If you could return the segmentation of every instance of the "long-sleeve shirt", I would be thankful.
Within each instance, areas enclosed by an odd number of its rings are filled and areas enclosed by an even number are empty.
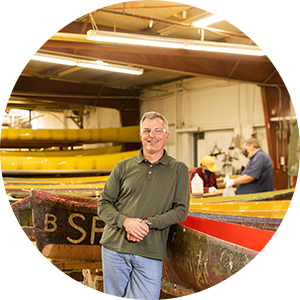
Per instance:
[[[142,156],[142,149],[137,156],[119,162],[113,170],[106,183],[98,202],[98,215],[106,223],[100,243],[107,248],[118,252],[134,254],[154,259],[164,260],[169,229],[171,225],[185,221],[187,216],[190,198],[188,168],[184,163],[177,160],[168,155],[165,150],[163,157],[157,162],[152,164]],[[126,237],[126,232],[122,225],[126,217],[145,219],[149,219],[152,224],[148,234],[139,242],[128,241]]]
[[[212,172],[209,176],[205,176],[205,175],[201,167],[197,167],[197,168],[192,169],[189,175],[190,179],[190,183],[197,172],[202,179],[203,181],[203,191],[204,193],[208,193],[209,189],[209,187],[214,187],[217,189],[218,189],[217,180],[217,176],[215,172]]]

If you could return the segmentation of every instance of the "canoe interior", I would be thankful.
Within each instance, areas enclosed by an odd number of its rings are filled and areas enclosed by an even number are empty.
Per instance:
[[[219,202],[236,202],[257,201],[279,200],[291,200],[293,196],[295,188],[289,188],[291,189],[286,189],[274,191],[269,192],[257,193],[242,195],[238,195],[226,197],[221,196],[204,198],[195,197],[191,196],[191,204],[196,204],[210,202],[210,203]]]
[[[289,207],[291,200],[270,200],[266,201],[232,202],[208,203],[191,203],[188,211],[194,212],[198,212],[216,214],[232,215],[241,216],[255,217],[276,218],[283,219]]]
[[[244,247],[256,251],[261,251],[274,235],[274,232],[245,226],[241,225],[233,224],[212,220],[200,218],[193,216],[188,216],[186,221],[180,224],[187,227],[192,229],[206,234],[228,242]]]

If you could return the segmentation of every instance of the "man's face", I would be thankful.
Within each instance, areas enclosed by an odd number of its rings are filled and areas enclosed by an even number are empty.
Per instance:
[[[140,132],[140,137],[143,145],[143,149],[145,153],[152,154],[152,155],[161,152],[163,153],[166,141],[169,137],[169,133],[165,132],[164,124],[163,122],[160,118],[150,119],[147,118],[143,121],[142,126],[142,132]]]
[[[251,152],[252,152],[254,148],[253,145],[248,145],[248,146],[245,144],[243,144],[242,152],[243,151],[245,151],[246,150],[248,154],[247,156],[244,154],[247,158],[250,158],[252,156]]]

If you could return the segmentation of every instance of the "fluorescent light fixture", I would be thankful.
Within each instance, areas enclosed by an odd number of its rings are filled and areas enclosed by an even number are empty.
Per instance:
[[[141,35],[135,35],[130,34],[113,32],[103,31],[89,30],[87,33],[87,39],[97,41],[110,43],[125,44],[144,46],[164,47],[171,48],[181,48],[183,43],[179,42],[175,42],[172,38],[170,42],[168,38],[162,38],[153,36]]]
[[[234,16],[244,12],[263,5],[273,0],[256,0],[243,5],[239,6],[235,8],[224,11],[200,20],[193,23],[193,26],[200,28],[204,28],[209,25],[215,23],[217,23],[230,18]]]
[[[79,59],[68,57],[52,55],[48,54],[38,53],[31,59],[34,60],[46,62],[66,65],[73,66],[77,66],[83,68],[90,68],[100,70],[115,72],[124,73],[134,75],[139,75],[143,74],[144,69],[140,68],[134,67],[123,65],[122,65],[107,63],[98,60],[96,61]]]
[[[294,85],[300,85],[300,77],[295,77],[297,78],[292,78],[291,80],[291,84]]]
[[[5,100],[11,97],[8,95],[1,95],[0,98],[0,100]]]
[[[87,33],[87,39],[90,40],[108,43],[122,44],[144,46],[169,48],[190,50],[215,52],[224,53],[239,54],[248,55],[263,56],[265,55],[258,46],[239,44],[220,43],[214,42],[209,42],[192,40],[161,37],[153,36],[122,33],[104,31],[90,30]]]
[[[109,71],[116,72],[124,73],[134,75],[139,75],[143,74],[143,69],[124,66],[114,64],[106,63],[105,63],[101,61],[97,61],[93,62],[78,62],[77,66],[87,68],[91,68],[96,69]]]

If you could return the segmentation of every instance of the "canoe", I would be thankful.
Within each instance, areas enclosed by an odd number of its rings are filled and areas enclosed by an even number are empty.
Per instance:
[[[167,247],[167,259],[164,265],[163,285],[167,282],[172,284],[173,288],[179,291],[181,286],[186,287],[195,291],[200,291],[225,300],[248,300],[261,299],[268,300],[280,299],[292,300],[300,298],[300,258],[299,253],[300,237],[256,228],[188,216],[186,222],[171,227]]]
[[[100,195],[108,176],[80,176],[80,173],[76,176],[66,177],[67,175],[62,174],[63,176],[49,177],[51,174],[45,178],[39,177],[7,177],[4,173],[3,181],[7,193],[16,198],[24,198],[28,196],[31,189],[39,189],[52,192],[57,192],[75,194],[82,196],[97,197]],[[236,196],[230,197],[209,197],[209,193],[205,198],[198,198],[191,196],[191,207],[195,204],[200,203],[235,202],[258,201],[281,200],[291,200],[295,189],[286,189],[277,191]],[[6,174],[11,176],[13,174]]]
[[[110,173],[117,163],[122,160],[132,157],[138,154],[139,150],[134,151],[129,151],[118,153],[72,157],[68,156],[58,157],[27,157],[1,156],[1,164],[2,174],[7,175],[14,174],[12,175],[18,174],[22,175],[27,174],[32,174],[36,175],[41,174],[43,175],[48,174],[77,174]]]
[[[36,189],[59,193],[72,194],[76,194],[77,196],[96,197],[100,196],[102,190],[108,177],[109,176],[91,176],[87,177],[39,178],[24,178],[0,177],[0,243],[15,242],[21,242],[29,240],[24,236],[15,234],[13,230],[13,223],[10,205],[21,199],[28,197],[31,189]],[[27,224],[32,224],[32,217],[31,212],[27,211],[25,215],[22,215],[23,219],[22,224],[29,223]]]
[[[97,199],[86,197],[78,197],[32,190],[30,196],[11,205],[16,217],[26,233],[30,238],[35,240],[37,248],[46,257],[53,260],[64,260],[69,261],[76,260],[84,262],[93,261],[101,261],[99,242],[101,237],[104,226],[104,222],[97,216]]]
[[[266,230],[201,218],[189,215],[186,222],[172,226],[167,244],[167,258],[163,264],[162,291],[176,297],[186,295],[206,289],[230,277],[246,265],[260,252],[273,236],[274,231]],[[36,190],[32,190],[30,196],[12,205],[13,211],[24,231],[30,238],[35,240],[37,247],[41,253],[55,264],[62,266],[72,265],[74,261],[85,269],[90,264],[101,265],[101,249],[98,244],[102,234],[104,223],[97,215],[97,200],[86,197],[79,197]]]
[[[204,194],[208,196],[207,197],[199,198],[200,197],[195,197],[191,195],[191,204],[203,203],[208,202],[236,202],[257,201],[278,200],[291,200],[293,196],[295,188],[288,188],[290,189],[286,189],[274,191],[259,193],[248,194],[242,195],[238,195],[225,197],[221,196],[213,197],[209,197],[209,194]]]
[[[4,150],[0,150],[0,155],[4,157],[10,156],[17,157],[31,158],[32,157],[62,157],[69,156],[76,157],[94,155],[107,154],[112,153],[116,153],[121,152],[122,146],[114,146],[110,147],[105,147],[88,149],[78,150],[62,150],[58,151],[54,150],[40,151],[22,151]]]
[[[8,194],[12,197],[19,199],[22,199],[30,195],[30,189],[37,189],[52,192],[68,194],[73,194],[78,196],[91,197],[98,197],[104,187],[106,181],[109,176],[107,175],[105,176],[97,176],[75,177],[47,177],[45,178],[41,177],[33,178],[7,177],[3,177],[4,186],[7,194]]]
[[[200,212],[204,213],[217,214],[237,216],[260,217],[275,218],[283,219],[285,215],[290,204],[291,200],[278,200],[274,201],[258,201],[236,202],[208,203],[191,203],[188,211],[195,212]]]
[[[127,127],[113,128],[87,129],[21,129],[3,128],[1,131],[1,148],[43,148],[56,146],[57,147],[83,145],[81,144],[104,143],[108,142],[115,143],[140,143],[140,138],[139,136],[140,126],[125,126]]]

